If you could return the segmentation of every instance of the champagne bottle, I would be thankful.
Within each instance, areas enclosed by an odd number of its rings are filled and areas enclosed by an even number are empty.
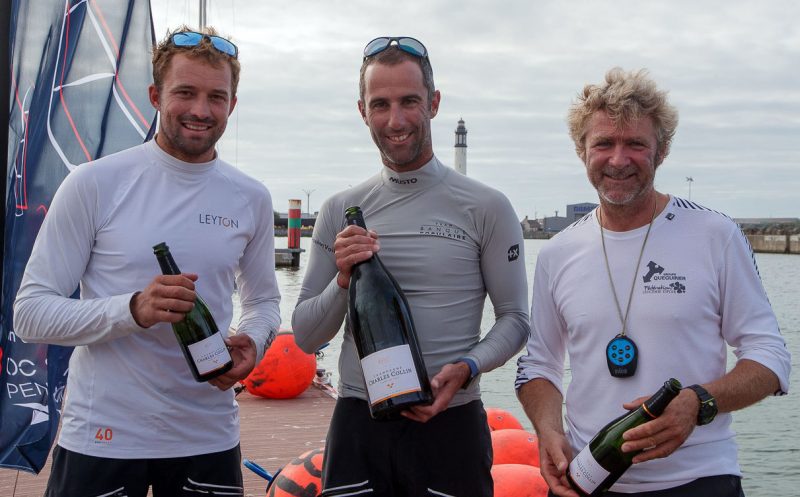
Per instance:
[[[375,419],[393,419],[401,411],[415,405],[432,403],[433,397],[408,304],[400,287],[377,255],[373,254],[371,258],[355,265],[352,269],[349,286],[348,303],[348,317],[363,371],[370,407],[370,414]],[[345,209],[347,225],[356,225],[366,229],[361,208],[355,206]]]
[[[642,451],[622,452],[621,447],[624,441],[622,437],[624,432],[660,416],[672,399],[678,395],[682,387],[678,380],[671,378],[651,397],[638,408],[630,411],[607,424],[594,436],[590,442],[570,463],[567,473],[567,478],[574,490],[581,496],[592,496],[601,495],[607,491],[632,464],[633,457]]]
[[[206,303],[197,295],[194,307],[185,315],[183,320],[172,324],[172,328],[186,360],[195,379],[199,382],[207,381],[225,373],[232,368],[233,362],[224,340],[223,334],[219,330]],[[181,273],[174,260],[166,243],[162,242],[152,247],[164,275],[176,275]]]

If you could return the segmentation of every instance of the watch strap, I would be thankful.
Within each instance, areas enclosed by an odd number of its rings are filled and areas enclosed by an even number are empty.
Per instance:
[[[697,420],[697,425],[700,426],[710,423],[716,415],[717,411],[716,399],[704,388],[699,385],[695,384],[685,387],[693,390],[698,397],[700,404]]]
[[[478,367],[476,363],[473,359],[466,357],[462,357],[455,362],[462,362],[466,363],[469,368],[470,372],[470,376],[464,383],[461,388],[466,389],[480,372]]]

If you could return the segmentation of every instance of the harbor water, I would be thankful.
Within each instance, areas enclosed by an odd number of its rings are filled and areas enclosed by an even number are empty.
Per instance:
[[[800,395],[794,390],[788,396],[768,398],[757,404],[734,414],[734,428],[736,432],[745,493],[750,497],[765,497],[779,495],[800,495],[800,438],[796,414],[800,409]],[[797,303],[797,296],[800,289],[800,255],[757,254],[756,258],[765,287],[792,356],[793,372],[800,370],[800,307]],[[484,404],[488,407],[499,407],[507,410],[516,416],[527,430],[534,431],[516,398],[513,386],[516,371],[515,358],[504,366],[482,376],[481,383]],[[291,315],[297,300],[307,264],[308,252],[303,252],[300,268],[277,268],[277,276],[282,295],[281,312],[284,328],[291,327]],[[337,335],[318,362],[318,366],[332,372],[334,385],[338,379],[336,371],[341,335]],[[532,284],[536,258],[546,240],[525,240],[526,267],[529,284]],[[487,298],[483,315],[482,329],[484,333],[492,326],[494,313]],[[301,247],[308,250],[311,239],[301,238]],[[736,362],[732,352],[729,356],[729,369]],[[276,244],[280,249],[285,238],[276,238]]]

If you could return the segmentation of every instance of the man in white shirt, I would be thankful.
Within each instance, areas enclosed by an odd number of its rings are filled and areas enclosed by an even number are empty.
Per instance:
[[[677,112],[643,71],[627,73],[616,67],[608,72],[604,84],[587,86],[569,112],[570,133],[590,181],[599,194],[600,207],[558,234],[543,248],[537,259],[527,354],[520,358],[517,385],[519,397],[539,436],[542,474],[555,495],[578,497],[566,477],[570,462],[604,424],[638,405],[672,376],[686,386],[659,417],[625,433],[622,452],[641,452],[607,495],[688,496],[742,496],[737,453],[730,413],[759,401],[767,395],[787,393],[791,360],[758,274],[751,249],[740,229],[730,218],[702,206],[654,190],[655,169],[666,159],[677,124]],[[585,494],[607,486],[601,467],[597,474],[569,473]],[[565,355],[568,351],[572,379],[566,397],[566,434],[562,421],[562,386]],[[738,359],[734,368],[726,372],[726,344],[733,347]]]
[[[238,409],[231,386],[248,374],[262,357],[280,323],[278,287],[274,272],[274,241],[272,203],[266,187],[219,159],[215,147],[235,106],[239,73],[238,48],[210,28],[200,33],[183,28],[170,34],[154,50],[150,101],[160,113],[160,127],[154,140],[81,166],[67,176],[55,196],[36,241],[15,304],[16,335],[27,341],[74,346],[60,433],[46,496],[79,497],[106,495],[146,496],[151,485],[154,496],[203,495],[242,495]],[[207,302],[233,358],[233,368],[206,383],[195,382],[171,327],[193,307],[197,293]],[[166,241],[183,274],[162,276],[152,247]],[[227,337],[232,318],[234,283],[243,306],[237,333]],[[81,300],[67,298],[80,286]]]

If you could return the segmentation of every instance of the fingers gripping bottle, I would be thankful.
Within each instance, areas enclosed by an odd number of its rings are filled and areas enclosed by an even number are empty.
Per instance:
[[[233,366],[233,362],[224,340],[224,336],[219,330],[207,305],[198,294],[194,306],[181,321],[172,324],[173,330],[194,378],[199,382],[208,381],[230,370]],[[165,242],[154,245],[153,250],[164,275],[177,275],[181,274]]]
[[[630,411],[607,424],[596,434],[585,448],[570,463],[567,473],[567,478],[574,490],[581,496],[595,496],[604,494],[622,475],[632,464],[633,457],[642,451],[622,452],[621,447],[624,441],[622,437],[624,432],[658,417],[662,414],[671,400],[678,395],[682,387],[678,380],[671,378],[651,397],[638,408]]]
[[[414,405],[432,403],[433,396],[409,307],[401,288],[383,264],[376,253],[371,258],[353,266],[350,278],[348,300],[348,315],[366,384],[371,416],[376,419],[390,419],[397,416],[399,412]],[[356,225],[366,229],[361,208],[355,206],[345,209],[347,225]]]

